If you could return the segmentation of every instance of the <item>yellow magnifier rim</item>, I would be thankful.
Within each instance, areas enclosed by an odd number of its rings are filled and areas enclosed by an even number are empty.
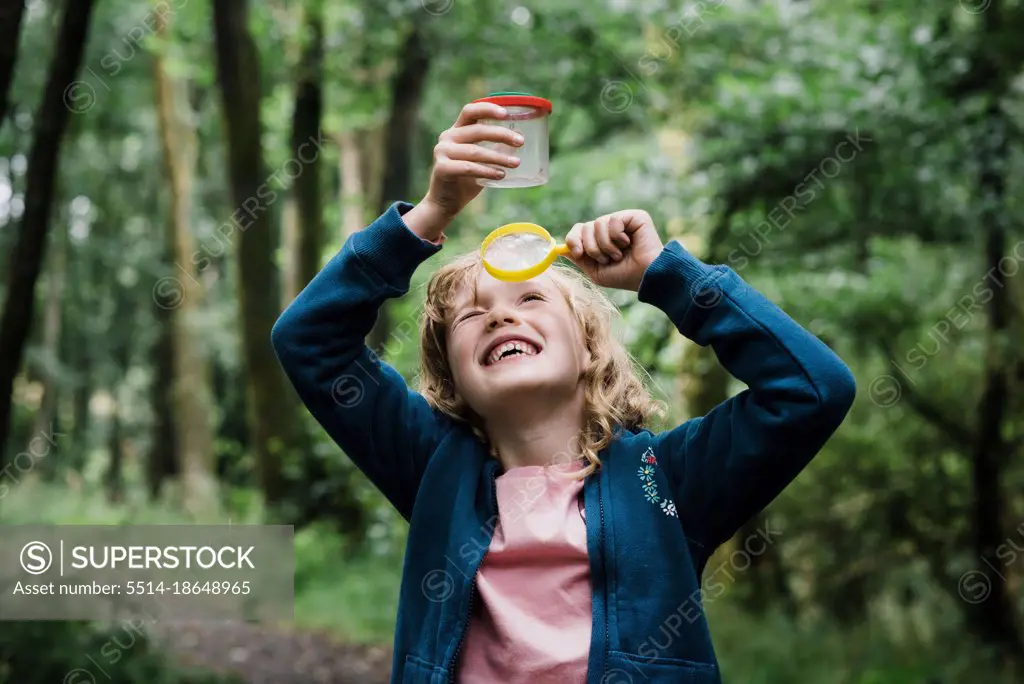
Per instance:
[[[504,225],[491,232],[481,244],[480,253],[483,264],[488,273],[497,279],[510,282],[522,282],[538,276],[550,267],[557,257],[569,254],[569,248],[563,244],[559,245],[551,235],[541,226],[532,223],[518,222]],[[549,251],[543,260],[528,268],[519,270],[510,270],[497,268],[489,263],[486,258],[487,249],[495,240],[509,235],[524,233],[533,234],[544,238],[550,245]]]

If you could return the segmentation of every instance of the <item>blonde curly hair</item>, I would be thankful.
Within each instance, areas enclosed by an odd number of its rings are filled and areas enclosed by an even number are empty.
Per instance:
[[[639,376],[637,365],[624,346],[613,334],[613,318],[621,314],[606,295],[583,274],[566,266],[555,264],[547,272],[564,296],[578,324],[592,360],[584,372],[585,394],[585,428],[574,448],[587,464],[576,476],[583,478],[595,472],[600,466],[599,452],[609,444],[617,426],[632,430],[644,429],[653,415],[664,416],[664,408],[653,399]],[[495,458],[499,455],[485,432],[482,418],[459,396],[447,356],[447,335],[454,302],[463,287],[476,285],[483,266],[479,253],[473,252],[456,258],[434,273],[427,284],[425,302],[421,317],[420,361],[421,365],[419,390],[431,405],[457,421],[467,424]]]

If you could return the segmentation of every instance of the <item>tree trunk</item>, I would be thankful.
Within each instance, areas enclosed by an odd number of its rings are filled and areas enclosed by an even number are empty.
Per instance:
[[[68,362],[68,367],[71,371],[71,422],[70,433],[71,441],[76,447],[70,455],[61,461],[61,470],[91,451],[91,415],[89,403],[93,390],[94,359],[99,345],[93,344],[90,332],[82,328],[81,321],[93,309],[89,299],[89,292],[75,284],[96,281],[96,269],[92,252],[69,241],[68,247],[69,265],[68,269],[70,286],[67,291],[66,324],[69,330],[78,330],[76,335],[67,334],[62,337],[63,356]]]
[[[154,315],[159,329],[157,340],[152,350],[152,362],[155,372],[151,390],[151,401],[155,418],[152,440],[146,466],[146,486],[151,499],[156,500],[161,496],[165,482],[178,476],[177,457],[179,450],[175,428],[172,388],[174,381],[174,343],[170,310],[157,303],[154,307]]]
[[[993,295],[988,304],[988,347],[985,357],[985,386],[977,411],[977,431],[972,457],[972,478],[974,493],[972,516],[974,554],[984,562],[990,591],[987,599],[977,603],[965,603],[970,623],[976,633],[1018,663],[1024,664],[1024,643],[1015,617],[1014,600],[1007,583],[1005,563],[997,554],[998,547],[1006,541],[1003,524],[1006,511],[1000,478],[1010,449],[1003,436],[1007,433],[1009,369],[1005,352],[1010,319],[1010,289],[1002,285],[990,288]],[[985,131],[979,146],[982,156],[979,186],[983,209],[981,218],[985,234],[984,261],[988,274],[998,274],[1001,260],[1007,255],[1007,239],[1004,215],[1006,208],[1004,170],[1008,161],[1007,144],[1009,127],[1000,108],[998,94],[994,93],[984,122],[992,127]]]
[[[223,100],[231,194],[239,223],[238,259],[239,295],[251,447],[255,452],[262,490],[269,505],[275,507],[283,501],[286,489],[281,464],[287,454],[301,453],[304,445],[304,425],[297,398],[289,386],[278,364],[270,343],[270,331],[280,312],[279,275],[273,259],[277,238],[273,215],[261,201],[267,201],[266,174],[262,152],[262,127],[260,119],[261,77],[256,48],[248,29],[248,3],[244,0],[214,0],[213,11],[217,74]]]
[[[110,431],[108,437],[108,448],[110,459],[105,477],[105,484],[108,501],[115,503],[123,502],[124,494],[124,450],[121,418],[120,420],[121,402],[115,399],[112,410]]]
[[[1000,269],[1000,262],[1007,254],[1007,218],[1010,214],[1005,192],[1012,124],[1000,106],[1009,89],[1008,82],[1019,73],[1020,64],[1009,64],[1000,47],[1020,32],[1012,19],[1004,26],[1004,16],[1013,11],[995,1],[980,17],[980,32],[976,54],[971,58],[972,68],[963,78],[978,92],[963,92],[960,97],[986,96],[988,103],[985,115],[976,119],[979,129],[976,145],[980,174],[978,179],[981,227],[984,232],[984,263],[987,268],[986,277],[993,276],[998,280],[987,306],[987,347],[984,360],[985,385],[977,409],[976,430],[971,441],[971,472],[974,497],[971,514],[973,555],[981,559],[986,567],[980,569],[986,576],[987,596],[979,602],[963,602],[968,625],[984,642],[996,648],[1001,655],[1018,668],[1024,667],[1024,644],[1015,612],[1015,600],[1006,578],[1006,567],[997,550],[1006,540],[1003,530],[1007,512],[1001,479],[1012,447],[1006,441],[1009,404],[1008,388],[1011,364],[1006,351],[1013,348],[1010,336],[1011,292]]]
[[[174,366],[171,398],[178,470],[181,475],[181,500],[185,510],[197,515],[216,506],[216,486],[212,464],[212,431],[210,423],[210,385],[208,363],[201,350],[201,341],[193,328],[194,318],[201,305],[202,293],[192,261],[194,246],[191,230],[194,170],[197,154],[195,123],[188,96],[188,80],[168,74],[163,53],[158,51],[154,56],[154,79],[159,129],[171,203],[171,215],[168,229],[171,235],[171,260],[182,270],[187,282],[180,282],[182,298],[169,311]],[[167,16],[157,12],[156,34],[165,39],[168,34]]]
[[[9,0],[0,5],[0,130],[6,118],[9,101],[9,92],[18,53],[21,26],[26,2],[22,0]]]
[[[124,477],[125,455],[124,405],[125,381],[130,366],[134,319],[133,307],[134,302],[128,289],[115,281],[109,286],[108,295],[114,306],[110,329],[116,333],[109,340],[109,349],[112,362],[108,391],[111,398],[111,406],[109,430],[107,441],[109,460],[105,480],[108,500],[114,503],[122,501],[124,497]]]
[[[73,426],[72,433],[74,442],[80,455],[84,455],[91,445],[90,433],[91,427],[91,418],[90,403],[93,390],[92,378],[93,364],[91,353],[82,348],[74,356],[77,379],[75,387],[72,393],[72,416]]]
[[[351,130],[343,132],[336,137],[340,152],[339,163],[341,203],[341,236],[344,241],[354,233],[366,226],[366,194],[363,181],[365,177],[363,148],[366,147],[362,142],[368,132],[363,130]]]
[[[430,56],[427,51],[420,28],[414,25],[399,52],[400,64],[392,81],[390,114],[385,130],[385,144],[384,165],[381,192],[377,204],[378,214],[382,213],[394,202],[399,200],[410,201],[412,166],[413,136],[416,130],[423,90],[430,64]],[[391,333],[391,319],[387,303],[380,308],[377,320],[369,336],[368,346],[381,353]]]
[[[323,70],[323,37],[322,20],[317,8],[309,8],[306,26],[308,31],[298,66],[299,70],[292,122],[291,142],[292,156],[302,164],[300,175],[294,180],[292,189],[296,204],[298,236],[297,269],[297,292],[306,286],[320,270],[320,256],[323,239],[320,160],[321,121],[323,106],[322,88]]]
[[[0,466],[6,466],[6,447],[10,423],[13,384],[21,362],[28,333],[32,322],[35,304],[34,290],[43,262],[54,192],[61,143],[70,113],[63,100],[66,85],[73,81],[80,68],[94,0],[78,0],[66,4],[60,30],[41,105],[34,119],[35,129],[28,162],[24,212],[9,264],[5,303],[0,323]]]
[[[357,142],[360,151],[359,167],[361,171],[362,185],[363,227],[376,218],[376,211],[383,185],[385,142],[386,130],[384,125],[375,125],[374,127],[361,131]]]
[[[295,298],[303,287],[300,281],[300,231],[297,202],[293,195],[285,198],[282,211],[282,230],[284,259],[282,261],[282,308],[287,307]]]
[[[35,424],[32,432],[33,438],[49,429],[56,418],[58,391],[55,381],[60,364],[63,291],[67,265],[67,224],[61,226],[56,235],[53,256],[50,270],[46,303],[43,316],[42,343],[42,361],[41,376],[43,392],[40,408],[36,415]]]

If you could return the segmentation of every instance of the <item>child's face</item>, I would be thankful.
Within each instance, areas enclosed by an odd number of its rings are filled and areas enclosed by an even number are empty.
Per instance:
[[[583,389],[580,380],[590,360],[579,326],[562,291],[547,273],[524,283],[503,283],[482,270],[477,282],[477,297],[474,302],[472,287],[465,286],[455,300],[448,326],[448,357],[456,390],[484,420],[514,406],[514,402],[563,401]]]

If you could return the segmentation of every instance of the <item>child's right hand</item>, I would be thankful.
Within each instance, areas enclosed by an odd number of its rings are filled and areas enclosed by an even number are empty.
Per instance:
[[[467,104],[452,127],[442,132],[434,149],[434,164],[431,174],[429,191],[423,201],[436,208],[445,221],[450,221],[484,189],[476,179],[499,180],[505,176],[505,170],[486,165],[491,164],[508,168],[516,168],[520,160],[475,144],[482,142],[495,142],[517,147],[523,145],[523,138],[519,133],[501,126],[477,123],[480,119],[503,119],[507,117],[506,109],[487,101]]]

